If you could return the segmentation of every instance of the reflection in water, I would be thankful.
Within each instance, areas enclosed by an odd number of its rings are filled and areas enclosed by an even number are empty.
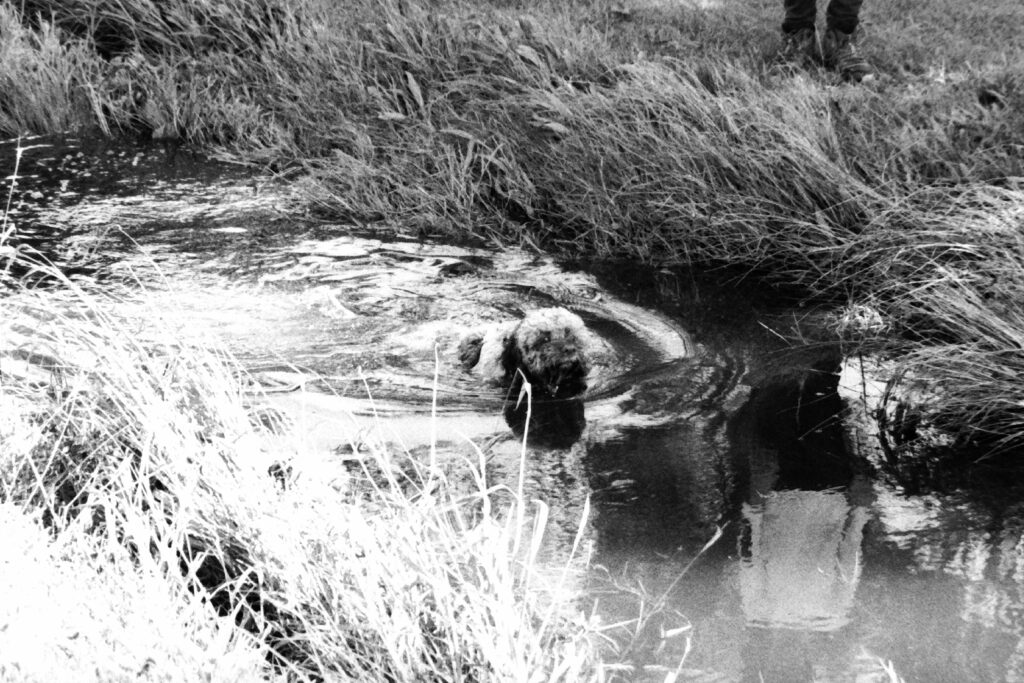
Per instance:
[[[851,505],[844,489],[850,486],[854,474],[853,459],[847,451],[837,392],[838,361],[828,354],[812,364],[801,377],[774,381],[755,389],[734,423],[733,440],[748,439],[752,460],[760,461],[751,469],[749,494],[742,505],[741,559],[739,577],[743,608],[748,624],[766,627],[834,631],[847,623],[860,573],[861,541],[868,514],[862,505]],[[751,431],[744,435],[743,421]]]
[[[664,612],[684,614],[692,625],[693,651],[656,635],[640,645],[624,634],[627,658],[638,666],[660,664],[646,676],[635,671],[627,680],[659,680],[686,655],[681,680],[776,681],[887,681],[880,660],[891,660],[906,681],[1024,681],[1024,506],[1019,485],[1004,475],[973,489],[910,495],[871,472],[864,449],[871,446],[845,419],[846,407],[837,390],[839,364],[836,352],[821,348],[783,356],[768,336],[747,335],[729,320],[732,339],[716,339],[690,377],[699,392],[666,394],[663,387],[649,387],[660,400],[689,406],[684,419],[658,427],[623,432],[619,437],[591,446],[586,462],[595,503],[596,561],[608,569],[619,589],[596,574],[592,589],[608,624],[637,617],[640,591],[647,605],[664,596]],[[716,527],[724,527],[725,537],[686,568]]]
[[[727,358],[711,355],[692,368],[687,389],[661,399],[691,408],[684,418],[659,430],[648,429],[626,434],[622,440],[592,445],[587,462],[595,491],[597,559],[621,580],[644,585],[648,602],[667,591],[665,609],[687,615],[693,625],[694,650],[686,656],[689,675],[728,680],[816,680],[815,672],[876,668],[873,659],[864,660],[850,643],[833,638],[853,621],[862,562],[862,544],[869,517],[866,479],[856,473],[855,460],[847,451],[836,388],[836,352],[825,347],[771,367],[765,361],[779,358],[753,345],[721,351]],[[637,663],[655,656],[667,665],[684,654],[679,644],[651,643],[637,645]],[[636,617],[637,603],[601,598],[617,610],[607,616],[609,621]],[[718,526],[725,529],[723,540],[705,552],[679,582],[678,577]]]
[[[770,493],[760,505],[743,504],[744,530],[741,545],[739,584],[743,609],[748,625],[830,631],[840,628],[848,622],[860,573],[860,548],[867,515],[865,508],[851,509],[842,492],[830,491],[793,491]]]
[[[566,399],[551,399],[539,401],[528,401],[525,397],[521,400],[507,399],[503,412],[505,419],[516,438],[521,439],[526,435],[529,446],[546,449],[562,449],[569,448],[580,439],[586,425],[583,399],[578,398]]]

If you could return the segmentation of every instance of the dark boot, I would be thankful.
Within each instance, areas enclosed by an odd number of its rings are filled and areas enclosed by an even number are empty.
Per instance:
[[[857,51],[854,42],[853,35],[842,32],[836,29],[829,29],[824,35],[821,46],[823,63],[828,68],[836,71],[844,81],[858,83],[871,81],[875,78],[876,74],[872,66]]]

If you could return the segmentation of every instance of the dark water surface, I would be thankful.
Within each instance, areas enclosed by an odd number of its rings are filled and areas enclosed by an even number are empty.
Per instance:
[[[590,389],[583,399],[533,405],[526,479],[529,495],[551,506],[550,542],[565,547],[572,542],[588,498],[592,509],[585,534],[593,562],[580,603],[607,624],[618,656],[634,668],[609,676],[640,680],[742,681],[885,681],[884,660],[907,681],[1024,681],[1024,501],[1010,476],[978,477],[969,485],[909,484],[879,470],[878,443],[862,403],[871,401],[871,379],[834,344],[797,342],[815,312],[780,304],[772,293],[686,274],[599,264],[569,267],[529,253],[433,243],[412,236],[385,239],[300,217],[289,191],[234,169],[161,148],[27,139],[11,216],[17,229],[7,244],[116,292],[121,315],[160,322],[139,332],[140,338],[219,343],[232,351],[266,395],[257,400],[286,415],[303,441],[299,450],[327,460],[353,456],[367,438],[384,438],[416,457],[432,444],[452,454],[483,451],[493,481],[515,480],[525,415],[457,366],[453,353],[460,336],[471,326],[514,319],[534,308],[560,304],[578,311],[598,340]],[[60,295],[62,285],[23,268],[12,272]],[[0,144],[0,164],[12,171],[15,143]]]

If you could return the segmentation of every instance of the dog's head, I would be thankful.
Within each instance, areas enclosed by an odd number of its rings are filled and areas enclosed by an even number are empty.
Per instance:
[[[521,370],[528,380],[556,399],[581,395],[587,388],[586,378],[589,371],[588,352],[585,340],[585,327],[580,317],[563,308],[549,308],[531,312],[520,321],[509,341],[508,358],[509,371]]]

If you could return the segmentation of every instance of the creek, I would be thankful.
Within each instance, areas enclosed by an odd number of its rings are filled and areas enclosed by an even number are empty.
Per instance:
[[[453,351],[461,334],[474,325],[512,320],[535,308],[558,305],[574,309],[602,342],[582,400],[539,402],[531,408],[526,479],[528,495],[550,506],[549,544],[571,545],[589,499],[586,535],[590,564],[579,603],[607,624],[630,623],[608,633],[634,669],[625,679],[661,681],[670,670],[692,681],[883,681],[885,660],[908,682],[1024,680],[1024,499],[1010,477],[910,485],[881,471],[877,436],[858,405],[868,399],[860,358],[846,358],[837,344],[801,341],[805,325],[823,315],[757,287],[704,274],[603,264],[563,264],[527,251],[438,243],[387,225],[378,234],[302,215],[295,189],[177,150],[126,143],[37,138],[24,140],[10,217],[17,229],[7,245],[58,265],[66,274],[116,289],[124,317],[159,321],[160,330],[140,329],[137,333],[226,348],[261,391],[263,403],[301,435],[297,451],[324,464],[324,476],[344,476],[339,462],[358,458],[364,440],[381,437],[416,458],[435,448],[454,453],[484,452],[493,481],[512,481],[518,474],[525,414],[459,367]],[[12,172],[18,142],[0,143],[0,165]],[[13,275],[43,287],[40,274],[19,266]],[[0,339],[0,356],[12,350]]]

